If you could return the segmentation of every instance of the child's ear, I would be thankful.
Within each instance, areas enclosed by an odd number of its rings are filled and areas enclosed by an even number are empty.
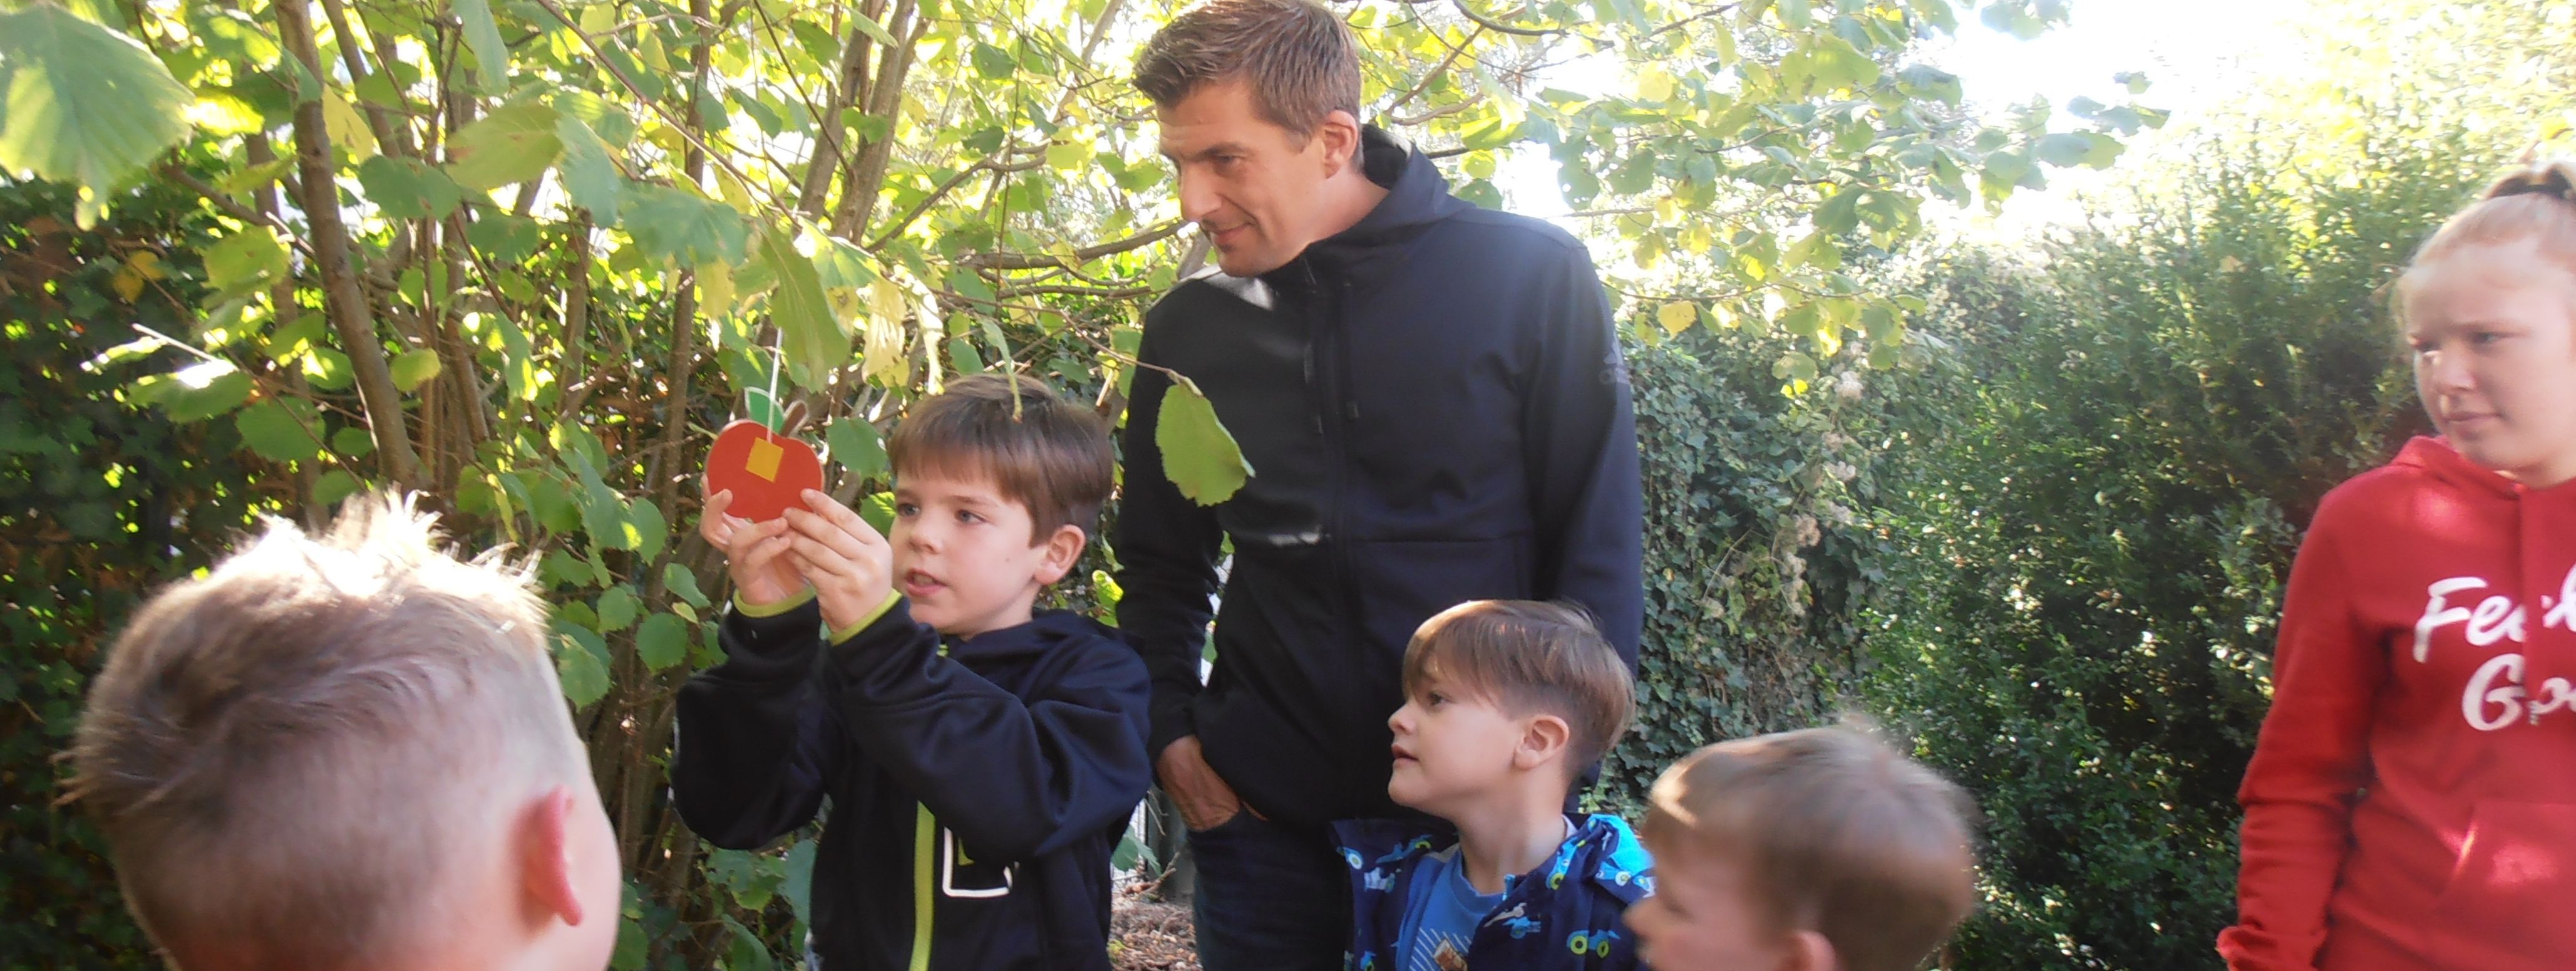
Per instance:
[[[1526,770],[1537,768],[1559,758],[1566,750],[1570,741],[1570,728],[1564,719],[1556,715],[1543,713],[1529,718],[1525,724],[1521,741],[1514,753],[1514,768]]]
[[[1085,531],[1077,526],[1067,524],[1058,527],[1045,541],[1046,552],[1035,578],[1042,586],[1058,582],[1070,571],[1086,547],[1087,539]]]
[[[1782,971],[1840,971],[1839,959],[1831,942],[1822,933],[1812,930],[1800,930],[1791,933]]]
[[[569,785],[557,785],[521,811],[515,841],[523,913],[533,924],[559,919],[568,925],[579,925],[585,916],[583,903],[576,888],[577,874],[572,831],[578,809],[577,797]]]

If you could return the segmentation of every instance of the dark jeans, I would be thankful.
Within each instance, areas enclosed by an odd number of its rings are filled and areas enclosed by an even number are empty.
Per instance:
[[[1197,871],[1194,910],[1197,949],[1204,971],[1336,971],[1342,967],[1350,933],[1349,869],[1334,850],[1326,830],[1296,828],[1256,818],[1248,810],[1209,830],[1187,834]]]

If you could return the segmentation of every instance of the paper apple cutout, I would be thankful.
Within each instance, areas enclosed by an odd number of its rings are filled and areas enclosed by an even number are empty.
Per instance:
[[[737,420],[722,428],[709,454],[707,480],[710,495],[730,489],[734,496],[726,514],[757,522],[778,518],[789,507],[803,508],[802,490],[823,488],[820,461],[814,449],[802,440],[773,433],[769,428],[753,420]]]

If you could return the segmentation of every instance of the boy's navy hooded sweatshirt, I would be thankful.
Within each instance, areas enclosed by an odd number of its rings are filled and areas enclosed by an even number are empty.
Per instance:
[[[1362,221],[1254,280],[1207,273],[1180,284],[1147,312],[1139,359],[1192,379],[1238,442],[1255,475],[1226,503],[1202,508],[1166,479],[1155,424],[1171,379],[1152,367],[1135,371],[1123,447],[1126,471],[1114,545],[1122,564],[1120,626],[1154,673],[1151,753],[1195,733],[1211,766],[1264,817],[1315,828],[1337,819],[1399,815],[1385,792],[1391,768],[1388,716],[1401,706],[1401,657],[1414,630],[1435,613],[1470,599],[1570,599],[1589,609],[1633,670],[1642,622],[1641,485],[1630,391],[1604,292],[1581,242],[1540,220],[1480,209],[1450,195],[1430,158],[1365,128],[1365,172],[1389,193]],[[1215,622],[1215,669],[1203,690],[1199,671],[1225,539],[1234,555]]]
[[[695,676],[679,691],[672,794],[684,821],[709,842],[725,848],[756,849],[812,821],[827,795],[832,805],[812,877],[812,949],[828,971],[1107,969],[1112,851],[1151,780],[1144,751],[1148,676],[1134,654],[1107,628],[1072,613],[1044,612],[1026,624],[947,642],[898,603],[845,642],[821,647],[819,608],[810,600],[774,617],[729,611],[718,632],[728,660]]]

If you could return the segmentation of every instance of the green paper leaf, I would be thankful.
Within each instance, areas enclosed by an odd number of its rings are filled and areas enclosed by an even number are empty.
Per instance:
[[[638,655],[650,671],[660,671],[683,659],[687,648],[689,624],[681,618],[669,613],[657,613],[645,619],[636,631],[635,642]]]
[[[391,376],[397,388],[404,393],[412,392],[441,373],[442,363],[434,351],[423,348],[406,351],[394,358],[390,363]]]
[[[1163,397],[1157,420],[1156,445],[1161,450],[1165,474],[1184,496],[1203,506],[1216,505],[1231,497],[1255,473],[1232,436],[1222,424],[1204,393],[1188,378],[1176,376],[1174,384]]]
[[[83,229],[94,225],[108,194],[189,134],[185,116],[196,96],[172,77],[160,60],[134,40],[53,4],[39,2],[0,16],[0,100],[0,171],[32,170],[39,178],[75,184],[82,190],[76,219]]]
[[[535,179],[564,154],[564,143],[556,134],[557,113],[543,105],[523,104],[499,108],[454,134],[447,145],[452,160],[446,170],[459,185],[469,189],[490,190]]]

